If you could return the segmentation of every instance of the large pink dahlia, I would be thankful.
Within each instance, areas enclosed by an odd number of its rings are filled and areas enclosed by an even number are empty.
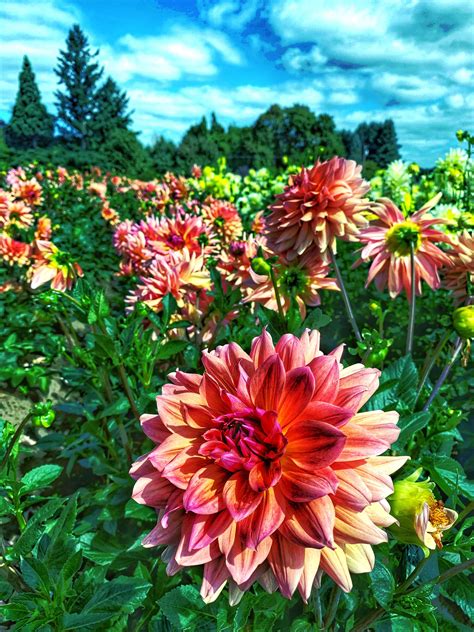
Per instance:
[[[314,584],[318,585],[323,571],[347,592],[352,586],[350,573],[368,572],[373,568],[374,556],[371,546],[388,540],[384,528],[394,522],[385,499],[394,490],[390,476],[407,458],[381,456],[398,437],[397,412],[358,412],[378,387],[378,371],[359,364],[343,368],[340,362],[342,345],[326,356],[319,350],[319,332],[306,330],[299,339],[287,333],[275,347],[267,331],[253,340],[250,356],[234,342],[203,354],[204,375],[173,372],[157,400],[158,414],[142,416],[143,429],[157,447],[134,464],[130,473],[136,480],[133,496],[137,502],[157,508],[158,524],[143,540],[144,547],[166,545],[163,555],[170,575],[187,566],[203,566],[202,598],[211,603],[229,581],[231,603],[236,603],[244,591],[258,580],[269,592],[278,588],[288,599],[297,589],[306,601]]]
[[[301,172],[290,179],[290,183],[282,194],[277,195],[277,202],[271,207],[272,212],[266,219],[266,232],[269,247],[278,253],[284,253],[289,260],[293,259],[302,254],[314,245],[317,252],[324,254],[330,246],[334,250],[336,237],[353,240],[359,231],[359,227],[367,225],[367,221],[361,212],[368,207],[368,200],[362,198],[371,187],[361,176],[361,167],[351,160],[335,157],[328,161],[318,162],[310,169],[303,168]]]

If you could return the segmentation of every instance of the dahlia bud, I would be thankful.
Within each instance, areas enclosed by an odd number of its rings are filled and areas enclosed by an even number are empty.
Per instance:
[[[466,137],[466,133],[464,130],[460,129],[456,131],[456,137],[459,142],[460,142],[464,141]]]
[[[453,324],[454,328],[460,337],[465,339],[474,338],[474,305],[468,305],[456,309],[453,314]]]
[[[271,270],[271,267],[263,257],[255,257],[251,262],[251,267],[254,272],[258,274],[268,276]]]
[[[42,426],[45,428],[49,428],[55,420],[55,413],[52,406],[52,402],[48,400],[49,401],[37,403],[34,407],[32,414],[33,424],[36,426]]]
[[[399,525],[392,525],[390,529],[398,541],[408,544],[416,544],[422,547],[427,557],[429,549],[442,548],[442,542],[443,532],[451,527],[459,515],[454,511],[445,507],[442,501],[436,499],[433,493],[435,485],[428,480],[417,482],[421,471],[421,467],[408,477],[394,483],[394,493],[389,498],[392,516],[397,519]]]

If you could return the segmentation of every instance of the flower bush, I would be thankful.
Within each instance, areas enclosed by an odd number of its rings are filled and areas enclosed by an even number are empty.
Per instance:
[[[397,161],[367,183],[359,165],[340,157],[274,174],[264,168],[242,176],[229,173],[222,159],[217,169],[195,164],[191,174],[169,174],[147,182],[93,169],[82,173],[32,164],[11,169],[1,175],[0,192],[0,519],[1,523],[0,618],[5,627],[20,630],[374,630],[399,629],[455,631],[466,628],[472,613],[468,573],[472,565],[469,535],[473,498],[469,454],[472,441],[467,425],[474,379],[470,366],[473,292],[472,137],[463,131],[457,135],[467,148],[451,152],[430,172]]]

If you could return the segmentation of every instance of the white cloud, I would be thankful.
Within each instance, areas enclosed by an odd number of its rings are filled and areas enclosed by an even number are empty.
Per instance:
[[[288,48],[282,56],[282,61],[283,65],[288,71],[298,73],[304,72],[317,73],[326,62],[328,58],[323,54],[318,46],[312,46],[309,51],[304,51],[296,47]]]
[[[219,2],[210,1],[201,2],[201,16],[213,26],[218,28],[225,27],[234,30],[240,30],[246,27],[255,17],[259,9],[262,4],[262,0],[223,0]]]

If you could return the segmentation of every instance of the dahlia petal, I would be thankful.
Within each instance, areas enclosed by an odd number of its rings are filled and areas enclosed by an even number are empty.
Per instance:
[[[349,570],[354,573],[367,573],[373,570],[375,563],[375,556],[372,548],[369,544],[349,544],[345,545],[344,550]]]
[[[149,454],[145,454],[138,458],[132,465],[129,471],[130,476],[136,480],[142,476],[148,475],[152,475],[156,473],[156,469],[151,462],[149,458]]]
[[[336,460],[343,450],[346,439],[343,432],[327,423],[316,421],[302,421],[290,426],[286,435],[288,441],[285,456],[290,457],[300,468],[310,471],[328,466]]]
[[[317,544],[301,544],[304,546],[310,546],[313,548],[319,548],[323,545],[327,547],[334,548],[334,542],[333,535],[335,520],[335,509],[332,501],[329,496],[324,496],[305,503],[294,503],[292,507],[293,511],[290,520],[284,523],[292,535],[292,541],[300,543],[307,542],[314,542]]]
[[[379,411],[369,411],[371,412],[360,413],[354,416],[352,420],[344,427],[344,432],[347,438],[343,449],[338,458],[338,462],[352,461],[371,456],[375,456],[385,452],[398,437],[400,431],[396,425],[399,415],[394,411],[387,412]]]
[[[202,468],[208,463],[208,459],[198,455],[196,446],[192,445],[178,453],[176,457],[169,462],[162,471],[162,475],[178,488],[182,489],[186,489],[190,480],[196,472]]]
[[[273,538],[273,543],[268,557],[268,561],[273,572],[281,592],[286,598],[291,598],[298,585],[304,570],[305,556],[305,549],[281,537],[277,533]]]
[[[167,437],[170,435],[168,430],[161,420],[158,414],[143,414],[140,418],[140,423],[142,428],[144,432],[154,443],[159,444]]]
[[[286,380],[279,404],[278,412],[281,428],[291,423],[306,407],[313,397],[315,382],[312,372],[308,367],[301,367],[290,370],[286,376]]]
[[[164,468],[177,454],[190,445],[190,439],[174,434],[169,434],[160,445],[149,454],[150,461],[157,470],[162,471]]]
[[[191,532],[193,517],[192,515],[186,515],[183,520],[182,527],[182,536],[175,554],[175,558],[177,563],[183,566],[191,566],[205,564],[220,556],[220,551],[217,542],[214,542],[207,546],[196,550],[192,550],[189,545],[189,541]]]
[[[268,537],[261,541],[257,546],[255,550],[249,548],[244,545],[240,537],[236,537],[233,545],[226,557],[226,561],[227,567],[232,577],[237,584],[241,584],[247,580],[261,563],[267,558],[272,547],[272,538]]]
[[[307,604],[311,594],[315,579],[320,563],[321,553],[319,549],[305,548],[304,569],[298,584],[298,589],[304,602]]]
[[[132,493],[132,497],[137,503],[147,505],[154,507],[165,507],[169,496],[174,490],[173,485],[166,479],[157,472],[156,475],[151,475],[143,476],[136,481]]]
[[[275,351],[279,356],[283,363],[285,370],[288,371],[295,368],[303,366],[305,363],[304,351],[303,346],[298,338],[291,334],[285,334],[280,339],[275,347]]]
[[[390,515],[389,511],[390,509],[387,502],[387,509],[383,505],[383,501],[373,503],[366,508],[363,513],[376,525],[380,527],[388,527],[396,523],[398,524],[397,519]]]
[[[192,550],[199,549],[209,545],[226,531],[232,522],[232,517],[228,511],[225,510],[217,514],[201,515],[197,514],[192,525],[189,541],[189,545]]]
[[[244,471],[239,471],[230,477],[225,484],[223,490],[223,497],[226,505],[234,520],[239,521],[245,518],[253,512],[261,502],[263,495],[254,491],[250,486],[248,480],[248,473]]]
[[[218,597],[222,591],[230,575],[225,563],[225,558],[221,556],[204,565],[203,578],[201,586],[200,594],[204,602],[207,604],[214,602]]]
[[[202,403],[200,399],[196,402],[190,401],[191,399],[196,399],[197,395],[193,393],[182,393],[178,395],[162,395],[157,397],[157,404],[160,417],[163,423],[170,432],[189,438],[193,438],[199,435],[201,429],[196,425],[190,423],[190,420],[185,419],[183,413],[183,404],[186,403]]]
[[[200,392],[203,399],[210,409],[220,414],[224,414],[226,410],[223,397],[223,390],[216,381],[207,372],[203,377],[200,388]]]
[[[380,372],[378,369],[366,368],[363,365],[359,364],[347,368],[341,371],[338,396],[335,403],[346,408],[349,408],[355,412],[366,403],[378,388]]]
[[[338,486],[335,498],[337,502],[357,511],[361,511],[370,504],[373,500],[371,491],[365,483],[363,478],[354,469],[337,469],[336,473],[338,481]]]
[[[328,494],[335,493],[338,485],[338,478],[330,467],[326,467],[310,472],[300,469],[290,459],[286,459],[283,473],[280,481],[278,487],[288,500],[296,502],[307,502]]]
[[[200,514],[214,514],[224,509],[225,505],[222,493],[225,484],[228,478],[228,472],[216,464],[210,464],[197,471],[190,480],[183,497],[183,502],[185,510]]]
[[[340,547],[336,546],[334,550],[325,547],[321,552],[320,568],[328,574],[344,592],[349,592],[352,588],[352,583],[347,562],[346,557],[343,551]]]
[[[253,340],[251,349],[250,356],[257,368],[261,366],[269,357],[275,353],[275,350],[271,336],[265,328],[261,335]]]
[[[239,530],[245,546],[255,550],[261,541],[275,532],[279,527],[285,518],[285,514],[283,509],[275,494],[274,488],[268,488],[262,495],[262,500],[253,513],[239,523]]]
[[[211,376],[220,387],[228,391],[232,391],[234,387],[234,382],[227,365],[224,361],[214,354],[204,351],[202,355],[202,362],[207,374]]]
[[[250,487],[256,492],[262,492],[267,489],[272,487],[277,484],[281,477],[282,470],[281,463],[278,459],[277,461],[260,461],[250,470],[248,479]]]
[[[323,402],[334,402],[339,388],[339,364],[338,359],[333,356],[321,356],[312,360],[308,366],[314,376],[315,382],[315,388],[312,399]]]
[[[305,356],[305,363],[309,364],[314,357],[321,355],[320,348],[320,335],[319,331],[306,329],[303,333],[300,338],[301,344],[302,344]]]
[[[377,544],[388,541],[387,534],[376,526],[365,512],[358,512],[337,504],[336,509],[336,516],[334,529],[334,533],[337,539],[345,543],[354,544],[360,543]]]
[[[154,547],[160,545],[166,544],[167,545],[179,543],[182,523],[184,512],[181,512],[174,515],[166,527],[163,526],[161,518],[159,519],[156,525],[149,534],[148,533],[142,541],[142,546],[146,548]]]
[[[268,411],[277,410],[279,401],[285,384],[285,372],[281,359],[275,354],[268,358],[259,367],[249,381],[249,392],[254,405]]]
[[[294,420],[294,426],[298,425],[302,421],[319,421],[328,424],[337,428],[341,427],[347,423],[352,418],[354,414],[351,409],[324,402],[314,401],[309,403],[298,419]]]

